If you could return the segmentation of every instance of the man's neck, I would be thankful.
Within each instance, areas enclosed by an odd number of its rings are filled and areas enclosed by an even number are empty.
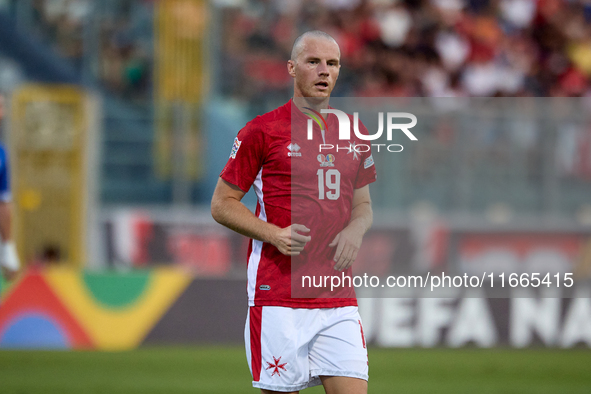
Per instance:
[[[305,108],[310,108],[318,112],[322,109],[329,109],[329,97],[320,99],[304,97],[296,97],[294,96],[292,100],[298,109],[303,112]],[[323,114],[323,117],[326,118],[329,114]]]

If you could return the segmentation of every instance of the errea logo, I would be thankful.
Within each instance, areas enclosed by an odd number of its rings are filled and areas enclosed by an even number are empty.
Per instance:
[[[290,143],[287,147],[288,151],[289,149],[288,156],[289,157],[300,157],[303,155],[299,152],[301,148],[300,147],[297,143]]]

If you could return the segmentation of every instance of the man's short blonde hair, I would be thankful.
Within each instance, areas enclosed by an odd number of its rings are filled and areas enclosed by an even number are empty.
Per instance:
[[[323,38],[333,42],[338,46],[338,44],[332,36],[325,32],[318,30],[313,30],[304,33],[295,39],[291,53],[291,60],[295,61],[301,52],[302,52],[304,43],[303,40],[308,37],[319,38]],[[340,56],[340,47],[339,49],[339,58]]]

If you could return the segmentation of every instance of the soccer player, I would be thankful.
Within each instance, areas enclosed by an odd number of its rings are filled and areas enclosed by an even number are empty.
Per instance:
[[[19,271],[20,265],[15,246],[11,239],[11,197],[9,179],[9,173],[8,158],[4,146],[0,143],[0,262],[1,272],[5,279],[9,281],[13,280]],[[4,95],[0,91],[0,125],[4,114]]]
[[[310,31],[297,38],[286,68],[294,80],[294,96],[288,103],[249,122],[238,134],[234,142],[230,159],[221,173],[211,203],[212,215],[216,221],[252,239],[248,251],[247,286],[249,309],[245,330],[246,353],[253,378],[253,386],[261,389],[263,394],[279,392],[297,393],[302,389],[321,384],[328,394],[367,394],[368,363],[366,346],[354,291],[350,288],[338,293],[339,297],[291,297],[293,262],[303,260],[322,273],[350,273],[364,234],[372,225],[372,215],[369,185],[377,177],[370,152],[361,153],[351,149],[319,153],[319,144],[354,144],[359,141],[338,141],[338,118],[334,115],[324,116],[326,130],[314,125],[313,140],[306,139],[307,112],[317,112],[329,108],[329,99],[338,77],[340,68],[340,52],[338,44],[330,35],[320,31]],[[240,201],[252,185],[259,201],[254,216]]]

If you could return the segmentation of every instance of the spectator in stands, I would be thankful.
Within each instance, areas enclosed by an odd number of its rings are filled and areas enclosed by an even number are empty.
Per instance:
[[[0,143],[0,266],[2,275],[9,281],[15,278],[20,268],[20,262],[16,252],[16,249],[11,236],[11,200],[8,159],[4,146]],[[0,91],[0,125],[4,114],[4,95]]]

